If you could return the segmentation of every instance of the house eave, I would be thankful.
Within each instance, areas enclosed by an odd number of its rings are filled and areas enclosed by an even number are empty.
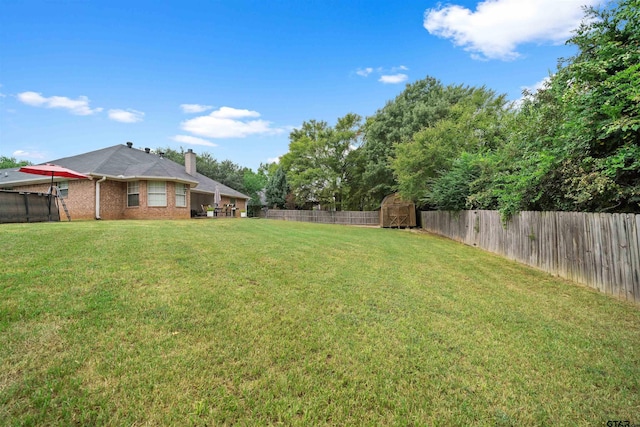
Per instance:
[[[96,173],[89,174],[94,178],[99,179],[105,177],[110,180],[122,182],[137,181],[168,181],[181,183],[188,184],[192,187],[196,187],[199,183],[194,180],[190,180],[182,178],[166,176],[153,176],[135,175],[131,176],[117,175],[118,176]]]
[[[246,196],[232,195],[222,192],[219,195],[224,196],[239,199],[250,200],[251,198]],[[214,192],[201,190],[196,189],[192,189],[191,192],[193,193],[202,194],[206,194],[211,195],[209,194],[214,194]]]
[[[33,175],[33,178],[23,179],[4,181],[0,181],[0,187],[9,187],[26,186],[44,184],[50,184],[52,180],[51,176],[47,176]],[[54,183],[65,181],[74,181],[78,179],[73,179],[61,177],[54,177],[53,179]],[[91,176],[90,179],[94,179]]]

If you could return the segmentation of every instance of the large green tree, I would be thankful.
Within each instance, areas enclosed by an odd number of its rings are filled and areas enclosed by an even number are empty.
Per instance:
[[[366,172],[366,164],[362,149],[361,147],[350,151],[345,160],[345,167],[346,171],[344,180],[342,208],[345,210],[354,210],[358,211],[371,209],[371,198],[367,187],[364,182],[364,176]]]
[[[280,163],[285,170],[289,184],[298,204],[302,205],[308,202],[318,203],[323,206],[338,210],[342,209],[343,201],[347,192],[348,160],[350,152],[357,148],[359,137],[360,116],[353,114],[348,114],[337,120],[335,126],[329,126],[327,122],[311,120],[306,122],[298,129],[293,130],[290,134],[289,152],[283,156]]]
[[[269,176],[265,191],[265,195],[268,207],[285,208],[287,201],[287,196],[289,192],[289,187],[286,175],[282,167],[278,167],[275,173]]]
[[[601,9],[589,8],[583,23],[568,42],[578,48],[577,55],[561,61],[558,69],[543,89],[525,99],[518,113],[509,124],[509,142],[499,154],[493,177],[492,192],[503,215],[507,217],[521,210],[562,210],[627,212],[640,210],[640,2],[636,0],[622,0]]]
[[[369,198],[368,203],[370,207],[378,206],[382,198],[398,189],[398,184],[394,170],[393,163],[396,157],[396,148],[413,140],[415,135],[421,130],[435,126],[439,121],[449,116],[453,105],[457,104],[460,100],[468,96],[473,89],[462,86],[444,86],[438,79],[427,77],[406,86],[405,90],[366,120],[363,128],[364,140],[362,148],[365,167],[362,183],[366,188]]]
[[[563,100],[566,106],[566,118],[562,131],[565,140],[577,155],[569,162],[565,179],[566,192],[576,208],[582,210],[598,210],[640,211],[640,0],[621,0],[601,9],[589,8],[584,22],[568,42],[578,47],[578,53],[564,63],[552,81],[564,89]]]
[[[26,166],[31,164],[31,163],[27,161],[16,160],[14,157],[0,156],[0,169],[5,169]]]
[[[496,96],[495,92],[483,88],[461,88],[456,86],[443,88],[442,97],[449,100],[457,98],[456,102],[450,105],[439,114],[443,117],[414,134],[410,141],[397,145],[395,156],[391,165],[397,180],[400,193],[407,199],[419,202],[427,199],[430,182],[439,175],[450,169],[453,162],[463,151],[472,152],[495,149],[504,143],[505,133],[501,124],[502,117],[508,112],[504,110],[505,96]],[[455,93],[455,97],[447,94],[451,91]]]
[[[559,62],[559,68],[541,91],[527,95],[515,114],[504,116],[502,121],[508,137],[505,144],[495,150],[460,155],[448,170],[434,180],[431,187],[431,204],[442,209],[457,209],[473,207],[498,208],[505,219],[520,210],[560,210],[626,212],[640,212],[640,0],[620,0],[601,9],[589,8],[582,24],[568,42],[579,48],[575,56]]]
[[[267,176],[259,172],[256,173],[249,169],[245,169],[244,172],[243,182],[244,190],[246,195],[250,196],[250,199],[248,203],[249,207],[254,208],[261,207],[262,205],[260,194],[265,188],[267,183]]]

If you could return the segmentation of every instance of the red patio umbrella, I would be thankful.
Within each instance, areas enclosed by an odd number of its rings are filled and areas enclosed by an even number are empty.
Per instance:
[[[83,174],[61,166],[50,163],[20,167],[19,172],[40,175],[51,176],[51,186],[49,190],[49,204],[48,208],[49,212],[49,221],[51,218],[51,195],[54,181],[54,177],[60,177],[78,179],[89,179],[89,176]]]

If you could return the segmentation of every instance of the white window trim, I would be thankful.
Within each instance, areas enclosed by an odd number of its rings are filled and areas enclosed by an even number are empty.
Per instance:
[[[176,207],[187,207],[187,188],[186,184],[179,183],[175,183],[176,203]],[[178,191],[179,189],[183,190],[179,193]],[[179,202],[180,198],[182,200]]]
[[[127,183],[127,207],[139,207],[140,205],[140,186],[139,181],[130,181],[128,182]],[[129,202],[129,196],[135,194],[139,195],[138,196],[138,204],[136,205],[130,205]],[[132,184],[135,183],[136,185],[136,192],[130,192],[130,184]]]
[[[167,207],[167,188],[166,181],[147,181],[147,207]],[[151,192],[153,184],[162,184],[163,188],[163,192],[157,191]],[[157,197],[163,199],[157,202],[154,199]]]

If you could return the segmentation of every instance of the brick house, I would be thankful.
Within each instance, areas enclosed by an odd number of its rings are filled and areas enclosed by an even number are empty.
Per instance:
[[[185,167],[164,157],[161,153],[154,153],[147,149],[141,150],[133,147],[132,142],[55,160],[50,162],[90,176],[90,180],[73,180],[54,178],[54,184],[58,187],[72,219],[185,219],[202,210],[202,205],[214,205],[214,195],[217,188],[221,198],[218,207],[229,206],[228,213],[240,217],[240,211],[245,210],[250,197],[205,176],[196,171],[196,155],[190,148],[185,155]],[[18,172],[18,168],[0,170],[0,189],[29,192],[48,192],[51,181],[49,177]]]

